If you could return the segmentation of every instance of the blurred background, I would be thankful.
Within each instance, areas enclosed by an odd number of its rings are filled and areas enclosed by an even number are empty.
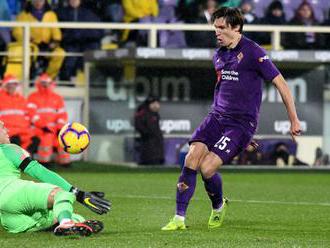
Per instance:
[[[56,162],[68,167],[71,161],[84,159],[89,161],[128,165],[149,164],[180,167],[188,150],[187,142],[192,133],[210,110],[216,77],[212,63],[213,52],[217,45],[210,19],[213,12],[220,6],[239,7],[244,15],[244,35],[254,40],[268,50],[270,57],[286,78],[295,100],[304,133],[294,144],[289,134],[290,124],[280,97],[270,82],[265,82],[259,128],[255,138],[260,147],[256,151],[246,150],[236,157],[229,166],[264,166],[325,168],[329,166],[330,140],[330,70],[330,0],[230,0],[226,1],[206,0],[51,0],[0,0],[0,54],[2,83],[1,88],[0,119],[4,121],[14,143],[20,144],[34,154],[37,159],[45,164]],[[81,122],[88,127],[92,137],[88,151],[82,155],[68,157],[57,145],[56,136],[61,126],[69,121]],[[154,101],[158,104],[149,115],[157,121],[147,126],[137,126],[139,119],[145,112],[140,110],[147,104],[148,109]],[[157,139],[146,145],[143,135],[147,132]],[[159,156],[149,158],[152,163],[144,163],[146,154]]]

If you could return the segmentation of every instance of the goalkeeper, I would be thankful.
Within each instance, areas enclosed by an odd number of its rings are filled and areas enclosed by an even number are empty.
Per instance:
[[[87,236],[100,231],[103,229],[103,223],[96,220],[85,220],[82,216],[73,213],[73,203],[76,200],[98,214],[106,214],[110,209],[110,201],[103,199],[104,193],[100,192],[84,192],[74,187],[64,179],[57,174],[47,169],[36,161],[31,159],[28,153],[23,149],[16,145],[10,143],[7,131],[2,121],[0,121],[0,212],[1,224],[7,231],[12,233],[29,232],[44,230],[54,228],[54,234],[58,236],[76,235]],[[40,183],[20,179],[20,170],[25,173],[42,182]]]

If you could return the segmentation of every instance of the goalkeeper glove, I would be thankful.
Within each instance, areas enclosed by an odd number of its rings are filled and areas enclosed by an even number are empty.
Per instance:
[[[88,208],[92,211],[100,215],[107,213],[109,211],[111,207],[111,203],[107,200],[103,198],[105,193],[101,192],[94,192],[96,191],[89,192],[85,192],[78,189],[79,188],[71,187],[70,192],[74,193],[76,196],[77,201]]]

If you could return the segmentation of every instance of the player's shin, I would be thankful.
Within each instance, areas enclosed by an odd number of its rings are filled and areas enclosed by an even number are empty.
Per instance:
[[[213,177],[207,178],[203,177],[204,185],[207,192],[212,203],[212,209],[210,217],[209,216],[208,227],[210,229],[218,228],[222,225],[224,218],[225,214],[227,205],[227,201],[224,197],[223,199],[222,188],[222,181],[221,176],[217,173],[212,176]]]
[[[204,178],[203,176],[204,186],[206,191],[212,203],[212,208],[215,210],[217,210],[221,208],[223,201],[222,183],[222,179],[219,173],[217,173],[212,176],[213,177],[208,178]]]
[[[73,208],[73,204],[75,200],[75,198],[74,194],[68,192],[62,191],[58,191],[60,192],[57,192],[54,198],[54,204],[53,209],[55,217],[56,217],[60,224],[64,223],[63,222],[72,220]]]
[[[179,178],[177,186],[176,201],[176,215],[184,217],[190,200],[192,197],[194,193],[196,185],[196,181],[197,171],[189,168],[185,166],[182,170],[181,176]]]

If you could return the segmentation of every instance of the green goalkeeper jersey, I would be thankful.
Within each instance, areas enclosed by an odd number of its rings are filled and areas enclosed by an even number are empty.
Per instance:
[[[31,159],[28,152],[18,146],[14,144],[0,144],[0,193],[14,180],[19,179],[21,175],[21,171],[42,182],[49,183],[57,186],[61,188],[66,191],[70,190],[72,186],[71,184],[57,174],[49,170],[40,164],[36,161]]]

